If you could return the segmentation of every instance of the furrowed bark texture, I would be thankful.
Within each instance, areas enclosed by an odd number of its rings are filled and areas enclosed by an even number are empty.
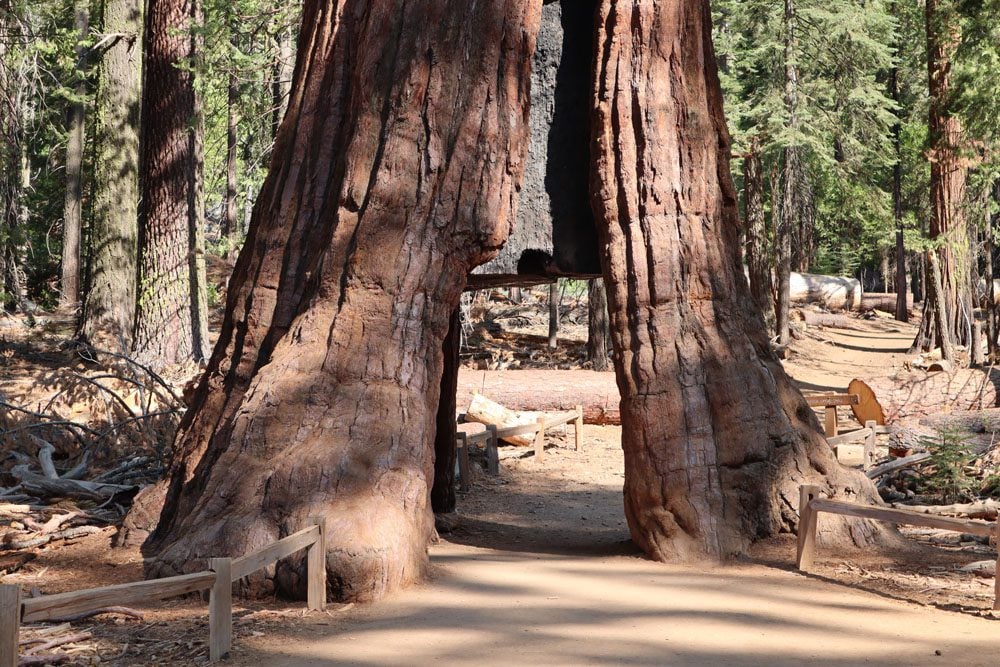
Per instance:
[[[605,252],[603,260],[610,305],[616,369],[621,396],[625,477],[625,512],[633,539],[654,560],[681,560],[741,554],[750,541],[795,527],[799,484],[823,482],[840,496],[856,494],[874,502],[874,488],[859,474],[840,467],[820,434],[817,420],[770,351],[759,310],[755,307],[740,267],[736,195],[729,170],[729,144],[710,33],[710,14],[707,0],[604,0],[600,7],[595,92],[593,202]],[[853,524],[849,541],[841,524],[823,521],[831,539],[865,543],[879,536],[879,528],[866,524]]]
[[[75,87],[75,92],[80,98],[69,105],[65,167],[66,184],[65,188],[59,307],[65,309],[76,309],[80,300],[80,271],[82,220],[82,173],[85,138],[84,126],[85,112],[83,100],[87,92],[85,80],[81,76]],[[77,32],[78,41],[75,50],[78,71],[82,73],[86,67],[87,48],[84,43],[88,36],[90,3],[78,0],[74,4],[74,26]]]
[[[103,33],[116,36],[103,51],[98,71],[98,88],[93,122],[99,129],[95,147],[92,216],[88,234],[88,259],[86,288],[79,334],[86,341],[114,349],[126,348],[131,339],[135,312],[139,126],[141,89],[141,42],[143,3],[136,0],[105,0],[103,7]]]
[[[588,280],[588,326],[587,357],[594,371],[608,371],[610,365],[607,353],[611,350],[610,336],[610,325],[608,312],[607,293],[603,278]]]
[[[775,331],[775,304],[764,202],[763,170],[761,161],[759,140],[755,137],[752,141],[750,150],[744,160],[744,173],[746,256],[750,289],[756,304],[763,316],[766,330],[769,335]]]
[[[372,600],[423,575],[433,524],[430,503],[435,423],[442,369],[442,346],[469,270],[494,255],[511,230],[525,148],[531,59],[541,0],[440,1],[422,0],[307,1],[290,103],[277,140],[273,160],[230,286],[226,315],[219,341],[180,434],[160,523],[145,548],[156,555],[150,575],[201,568],[200,557],[243,554],[303,527],[308,516],[325,515],[329,520],[327,564],[332,595],[343,600]],[[249,582],[256,592],[268,591],[273,583],[292,594],[305,591],[300,563],[293,561]]]
[[[960,30],[954,8],[949,2],[941,0],[927,0],[925,10],[928,62],[929,107],[928,122],[931,177],[931,210],[929,236],[935,242],[941,276],[942,290],[937,294],[928,288],[921,325],[914,346],[925,351],[942,345],[941,336],[948,335],[951,345],[970,345],[973,314],[970,241],[964,207],[967,172],[967,164],[961,153],[963,140],[961,122],[950,110],[952,90],[951,75],[951,60],[960,38]],[[935,337],[932,327],[935,313],[942,309],[945,316],[946,328]]]
[[[190,23],[197,18],[198,6],[196,0],[151,0],[148,4],[144,35],[145,77],[141,122],[139,234],[138,290],[133,347],[137,358],[158,367],[205,359],[208,344],[197,324],[204,321],[198,310],[200,286],[197,279],[195,238],[191,231],[199,229],[203,217],[200,187],[200,128],[193,72],[184,67],[195,56],[195,39],[190,32]]]

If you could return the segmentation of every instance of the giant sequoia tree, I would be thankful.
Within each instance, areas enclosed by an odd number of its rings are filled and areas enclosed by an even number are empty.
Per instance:
[[[433,525],[429,499],[433,466],[432,455],[444,338],[470,269],[495,254],[511,230],[525,146],[530,65],[541,0],[418,0],[307,0],[290,104],[275,146],[270,174],[256,205],[249,234],[230,283],[226,315],[218,344],[181,431],[160,523],[146,546],[157,554],[152,570],[162,573],[198,566],[197,556],[245,553],[302,527],[308,516],[325,514],[331,522],[327,561],[335,594],[342,599],[371,600],[423,573]],[[294,568],[284,568],[273,577],[287,590],[300,587]]]
[[[603,0],[600,9],[595,91],[593,202],[602,235],[622,417],[625,462],[625,511],[633,539],[651,557],[663,560],[738,555],[751,540],[791,528],[797,523],[798,484],[821,481],[837,491],[874,499],[874,489],[861,475],[840,467],[819,432],[815,417],[770,350],[761,318],[739,267],[737,201],[729,169],[729,143],[710,32],[708,0]],[[850,539],[862,543],[877,537],[871,526],[854,525]]]

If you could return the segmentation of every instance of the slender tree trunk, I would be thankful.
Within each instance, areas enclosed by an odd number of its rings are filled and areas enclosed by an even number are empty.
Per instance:
[[[775,305],[764,201],[764,188],[759,139],[753,137],[750,150],[744,161],[744,181],[746,252],[750,290],[754,300],[764,319],[765,329],[769,334],[775,331]]]
[[[225,319],[215,351],[182,426],[159,526],[145,547],[151,575],[197,569],[208,555],[241,555],[302,527],[310,515],[328,517],[327,565],[331,590],[338,599],[372,600],[423,575],[433,528],[430,498],[444,339],[470,269],[496,255],[515,218],[516,198],[526,148],[531,57],[540,16],[540,0],[439,1],[307,0],[291,101],[276,142],[272,163],[230,285]],[[264,593],[275,583],[289,592],[303,592],[302,559],[294,557],[269,574],[250,578],[249,588]],[[152,490],[141,497],[134,513],[156,499]]]
[[[988,302],[987,317],[989,360],[992,365],[1000,360],[1000,345],[998,345],[998,337],[1000,332],[1000,308],[997,304],[994,262],[995,245],[993,241],[1000,213],[990,213],[987,220],[986,247],[986,269]],[[993,184],[991,190],[991,195],[994,205],[1000,205],[1000,179],[996,179]]]
[[[287,108],[291,88],[293,71],[292,66],[294,62],[294,51],[292,31],[291,26],[283,26],[277,36],[278,46],[277,60],[272,64],[272,136],[276,136],[278,128]]]
[[[551,349],[557,349],[558,345],[559,316],[560,294],[558,280],[549,285],[549,295],[548,302],[549,316],[548,339],[548,347]]]
[[[98,129],[94,157],[94,175],[92,217],[88,235],[88,258],[86,287],[79,333],[82,339],[98,345],[129,350],[136,306],[139,119],[140,115],[143,3],[138,0],[104,0],[102,28],[104,34],[115,36],[103,51],[103,57],[98,67],[98,88],[93,122]]]
[[[76,56],[78,81],[75,90],[76,98],[69,105],[65,167],[66,184],[65,188],[60,293],[59,305],[62,309],[75,310],[80,302],[80,271],[82,224],[82,172],[85,137],[84,124],[85,120],[84,97],[86,93],[85,71],[87,63],[87,48],[85,44],[89,30],[89,0],[77,0],[74,7],[74,24],[77,34]]]
[[[616,369],[621,397],[623,447],[625,455],[625,511],[633,540],[651,557],[661,560],[740,555],[752,540],[796,527],[799,484],[821,482],[842,495],[849,488],[870,502],[877,497],[870,481],[837,464],[811,411],[770,350],[761,319],[753,304],[739,265],[739,220],[736,195],[729,170],[729,142],[711,38],[710,12],[707,0],[602,0],[598,16],[592,190],[595,215],[602,238],[604,272],[609,294]],[[850,537],[861,543],[874,538],[878,527],[858,523]],[[823,520],[823,530],[844,538],[843,525]]]
[[[588,330],[587,355],[594,371],[605,371],[609,370],[608,352],[611,346],[610,337],[610,324],[607,299],[607,293],[603,278],[588,280]]]
[[[198,16],[197,0],[150,0],[147,7],[145,37],[145,89],[142,108],[142,145],[140,164],[142,196],[139,211],[139,293],[135,325],[134,350],[140,359],[157,367],[203,359],[206,343],[199,330],[199,299],[197,259],[198,232],[202,218],[200,175],[200,117],[194,82],[195,39],[189,29]]]
[[[960,37],[957,18],[950,4],[942,0],[926,0],[926,18],[929,88],[930,99],[928,120],[931,172],[931,211],[929,237],[935,243],[941,281],[941,291],[929,289],[924,307],[924,318],[914,346],[928,338],[926,330],[936,313],[943,311],[947,325],[940,335],[947,336],[950,344],[968,345],[971,341],[971,328],[973,315],[970,247],[967,225],[963,209],[966,183],[966,168],[961,154],[962,134],[960,120],[950,112],[951,84],[951,59]],[[941,305],[935,299],[943,300]]]
[[[224,242],[227,257],[233,257],[235,253],[238,207],[237,199],[238,193],[237,171],[238,167],[237,151],[238,147],[238,120],[239,86],[235,70],[229,73],[227,89],[227,141],[226,164],[226,186],[225,209],[221,227],[221,235]],[[233,16],[230,16],[230,44],[233,51],[238,49],[237,36]]]
[[[437,412],[434,446],[435,455],[433,484],[431,494],[432,509],[436,513],[449,513],[454,511],[456,506],[455,483],[458,375],[460,366],[461,318],[459,307],[453,311],[449,324],[449,329],[442,346],[443,368]]]
[[[898,119],[893,128],[893,141],[895,153],[895,160],[893,166],[893,181],[892,190],[894,218],[896,225],[895,243],[896,259],[896,292],[897,296],[895,314],[895,320],[906,323],[909,319],[909,311],[907,305],[906,248],[905,250],[902,196],[902,141],[901,136],[902,130],[901,123]],[[901,102],[898,81],[899,72],[897,67],[893,67],[890,74],[890,89],[891,97],[897,105]],[[897,7],[895,2],[892,7]]]
[[[800,169],[798,149],[793,146],[786,146],[782,152],[783,160],[782,187],[780,209],[780,219],[777,226],[777,282],[776,325],[778,341],[782,346],[790,342],[790,275],[793,258],[792,237],[798,227],[799,218],[796,197]],[[796,17],[794,0],[784,0],[784,99],[787,129],[793,133],[797,127],[798,87]]]

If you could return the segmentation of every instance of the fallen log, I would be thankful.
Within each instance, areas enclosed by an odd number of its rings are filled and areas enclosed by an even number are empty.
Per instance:
[[[871,480],[915,465],[928,460],[932,457],[928,451],[916,454],[884,463],[874,467],[865,473]]]
[[[864,292],[861,298],[861,306],[862,310],[878,310],[889,313],[894,313],[897,301],[897,295],[894,293],[886,293]],[[906,307],[908,311],[912,309],[914,304],[912,292],[908,292],[906,296]]]
[[[829,309],[856,310],[860,308],[862,303],[862,289],[859,281],[851,278],[792,272],[790,276],[789,283],[790,298],[793,303],[817,303]]]
[[[585,424],[608,425],[620,425],[621,421],[619,406],[620,397],[614,373],[579,370],[524,370],[484,371],[462,368],[459,373],[458,394],[457,400],[460,405],[468,404],[474,392],[478,391],[514,411],[544,412],[563,412],[575,410],[578,405],[583,405],[583,415]]]
[[[473,395],[466,413],[466,421],[496,426],[499,430],[517,426],[525,426],[537,424],[539,412],[518,411],[512,410],[478,393]],[[534,434],[511,435],[501,439],[511,444],[521,446],[531,446],[534,441]]]
[[[919,417],[961,410],[978,410],[997,407],[1000,396],[997,387],[1000,382],[1000,372],[992,369],[963,368],[949,372],[927,373],[919,371],[902,371],[890,377],[852,380],[847,391],[861,395],[861,406],[852,406],[858,419],[871,419],[885,425],[907,417]],[[885,418],[881,421],[874,412],[859,414],[865,404],[867,395],[874,397]]]
[[[993,520],[997,519],[1000,508],[1000,502],[992,500],[984,500],[971,503],[966,503],[946,505],[908,505],[901,503],[893,503],[891,507],[907,509],[927,514],[947,516],[958,516],[978,519]]]
[[[848,315],[801,310],[802,321],[809,326],[817,326],[833,328],[850,329],[856,329],[858,320]]]

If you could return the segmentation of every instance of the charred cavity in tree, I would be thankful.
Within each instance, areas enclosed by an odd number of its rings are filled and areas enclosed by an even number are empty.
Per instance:
[[[601,275],[596,226],[591,208],[589,186],[591,163],[590,149],[592,77],[596,0],[548,0],[544,5],[533,63],[530,120],[530,139],[519,198],[516,224],[510,237],[495,259],[475,270],[469,279],[468,289],[501,286],[519,286],[549,282],[558,277],[592,278]]]

